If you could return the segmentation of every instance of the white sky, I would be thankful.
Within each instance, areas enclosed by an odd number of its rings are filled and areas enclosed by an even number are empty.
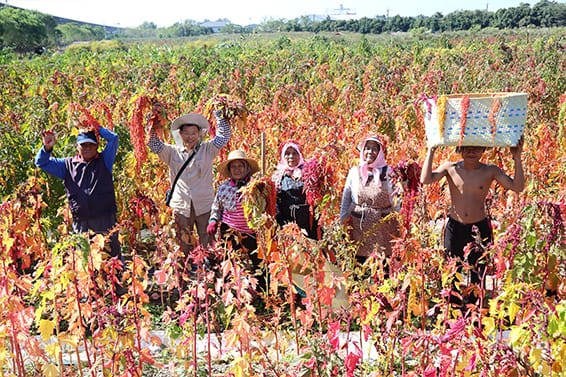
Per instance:
[[[487,9],[491,12],[501,8],[517,7],[522,3],[536,4],[539,0],[475,0],[469,1],[447,0],[342,0],[335,1],[319,0],[158,0],[1,0],[3,3],[75,20],[112,26],[135,27],[146,21],[155,23],[159,27],[165,27],[186,20],[203,21],[208,20],[213,21],[225,18],[236,24],[243,25],[258,23],[272,19],[292,19],[305,15],[326,15],[331,14],[341,7],[348,9],[359,17],[374,17],[380,15],[388,15],[414,16],[421,15],[430,16],[438,11],[444,15],[457,10],[466,10]]]

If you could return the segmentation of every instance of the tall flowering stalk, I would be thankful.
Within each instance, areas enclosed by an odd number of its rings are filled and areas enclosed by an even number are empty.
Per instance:
[[[133,102],[133,109],[131,113],[131,118],[128,127],[130,132],[130,136],[134,149],[134,155],[136,159],[136,170],[138,173],[141,167],[148,157],[146,143],[147,136],[146,133],[146,125],[148,131],[153,129],[157,132],[158,136],[163,137],[164,126],[167,122],[167,111],[165,106],[157,98],[144,95],[139,95]],[[148,114],[144,119],[146,113]]]
[[[223,93],[214,96],[207,101],[205,105],[204,114],[208,119],[213,119],[213,111],[221,111],[222,117],[230,121],[233,126],[238,128],[245,126],[249,112],[244,102],[239,98],[233,95]],[[210,131],[213,135],[215,131],[213,122],[211,122],[211,127]]]
[[[416,200],[417,200],[420,186],[420,176],[421,168],[418,163],[411,161],[400,161],[397,165],[393,167],[392,172],[393,179],[397,184],[401,184],[404,187],[401,211],[403,221],[403,225],[408,233],[410,230],[411,220]]]
[[[467,118],[467,114],[470,104],[470,98],[467,96],[463,96],[461,100],[461,112],[460,127],[459,144],[461,147],[465,134]]]
[[[442,138],[444,134],[444,126],[446,114],[447,95],[441,95],[437,100],[436,104],[437,108],[438,127],[439,133],[439,134]]]

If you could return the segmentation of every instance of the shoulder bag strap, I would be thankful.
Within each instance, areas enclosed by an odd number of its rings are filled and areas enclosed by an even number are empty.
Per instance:
[[[198,146],[195,150],[188,158],[182,166],[180,170],[178,172],[172,184],[171,189],[171,193],[173,192],[177,182],[181,174],[196,154],[198,151]]]

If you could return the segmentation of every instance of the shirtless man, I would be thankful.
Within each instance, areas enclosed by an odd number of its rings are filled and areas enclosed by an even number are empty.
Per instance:
[[[471,241],[473,244],[478,234],[484,247],[493,241],[493,235],[489,219],[486,212],[485,202],[490,186],[494,180],[505,189],[519,193],[524,189],[525,180],[521,158],[523,141],[522,137],[517,146],[510,149],[514,162],[514,178],[509,177],[498,166],[482,163],[480,160],[486,148],[474,146],[463,146],[456,149],[461,155],[463,159],[457,162],[446,161],[433,171],[432,164],[436,147],[429,147],[421,174],[421,183],[426,184],[437,182],[445,176],[448,182],[451,200],[451,206],[444,236],[444,246],[449,256],[464,259],[464,249]],[[471,284],[480,284],[485,268],[482,264],[477,264],[483,254],[483,247],[476,246],[471,249],[468,258],[469,264],[474,267],[470,273]]]

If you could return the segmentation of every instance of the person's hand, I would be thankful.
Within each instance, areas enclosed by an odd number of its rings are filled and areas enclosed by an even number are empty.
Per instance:
[[[214,115],[216,119],[221,119],[225,118],[224,115],[223,111],[218,109],[216,109],[213,111],[213,115]]]
[[[512,155],[514,160],[520,159],[523,147],[524,139],[522,135],[515,147],[510,147],[510,151]]]
[[[162,129],[165,125],[167,121],[166,116],[163,114],[165,106],[159,102],[152,103],[152,108],[151,112],[147,114],[145,122],[145,127],[146,133],[151,132],[155,132],[155,129]]]
[[[207,232],[209,236],[214,236],[216,232],[217,228],[217,223],[216,221],[212,221],[208,224],[207,228]]]
[[[144,128],[147,134],[149,132],[153,129],[153,125],[152,118],[153,113],[150,113],[146,115],[145,120],[145,124]]]
[[[47,152],[51,152],[55,144],[56,140],[55,133],[51,130],[46,130],[42,132],[42,140],[44,148]]]

